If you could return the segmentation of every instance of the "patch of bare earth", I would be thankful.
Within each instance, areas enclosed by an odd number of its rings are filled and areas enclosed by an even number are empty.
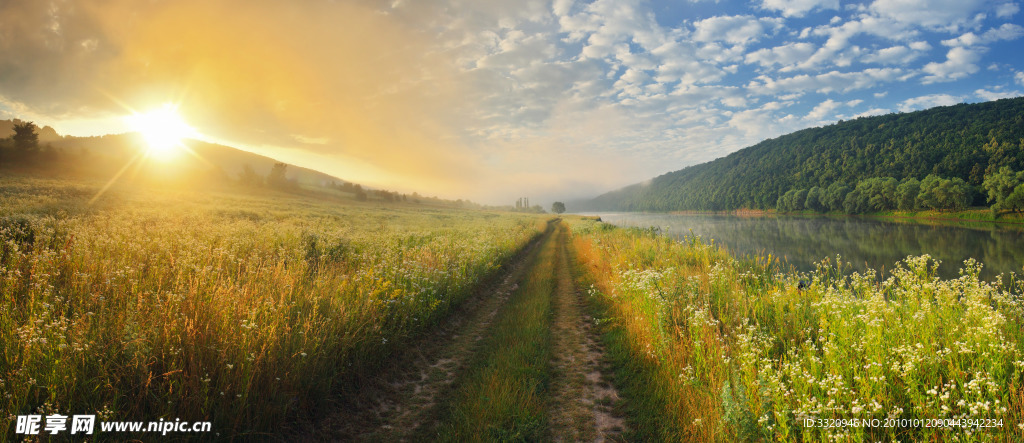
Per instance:
[[[435,421],[437,412],[435,407],[467,363],[500,308],[515,290],[536,254],[536,248],[544,239],[539,239],[515,262],[497,286],[468,300],[444,325],[420,339],[389,361],[379,375],[361,386],[357,398],[343,399],[345,406],[317,426],[316,432],[301,439],[311,441],[408,441],[415,436],[416,430]]]
[[[626,424],[623,418],[614,408],[621,398],[608,377],[611,372],[605,361],[603,347],[596,337],[593,319],[584,313],[582,296],[577,290],[573,282],[567,248],[567,233],[562,229],[557,233],[560,237],[556,267],[557,285],[553,301],[554,314],[552,330],[553,344],[553,370],[550,415],[551,436],[554,441],[620,441]]]

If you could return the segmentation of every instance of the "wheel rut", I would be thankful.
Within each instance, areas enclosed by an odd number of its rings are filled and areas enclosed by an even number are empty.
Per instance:
[[[532,243],[495,286],[471,298],[443,325],[429,333],[387,362],[378,375],[361,386],[356,398],[344,400],[341,410],[319,423],[314,432],[301,440],[314,441],[411,441],[423,438],[426,430],[434,429],[440,421],[440,410],[480,348],[494,320],[528,273],[538,264],[539,246],[554,236],[557,251],[553,256],[556,281],[551,296],[551,323],[552,351],[547,407],[548,438],[553,441],[622,441],[626,425],[620,410],[621,399],[610,378],[611,373],[593,319],[586,313],[584,296],[575,287],[570,259],[568,229],[553,221],[543,236]]]
[[[536,259],[538,247],[555,231],[553,223],[540,238],[534,240],[512,265],[497,285],[472,297],[438,329],[428,333],[386,363],[380,374],[361,387],[357,398],[343,400],[346,406],[320,423],[313,434],[300,439],[310,441],[409,441],[414,438],[418,429],[432,424],[437,415],[436,406],[463,369],[500,309],[515,291],[520,281]]]
[[[585,313],[583,297],[574,284],[568,251],[568,232],[562,227],[558,233],[558,250],[556,267],[557,285],[552,300],[554,311],[552,327],[553,345],[551,405],[549,419],[553,441],[621,441],[626,424],[622,414],[615,407],[621,403],[620,396],[610,380],[611,371],[606,361],[603,345],[598,340],[593,318]]]

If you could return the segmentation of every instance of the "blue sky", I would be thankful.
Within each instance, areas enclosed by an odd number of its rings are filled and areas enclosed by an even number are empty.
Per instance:
[[[538,203],[593,195],[724,155],[767,138],[844,119],[1023,95],[1024,69],[1020,48],[1024,33],[1019,2],[1006,0],[879,0],[860,2],[833,0],[677,1],[591,1],[398,0],[379,2],[300,2],[284,15],[272,2],[238,2],[237,39],[211,33],[197,50],[182,40],[175,49],[151,50],[165,41],[153,38],[143,52],[138,29],[82,13],[60,15],[96,62],[76,60],[91,83],[140,108],[157,102],[138,99],[150,84],[168,85],[185,76],[194,92],[180,94],[185,117],[208,137],[371,184],[400,190],[431,189],[442,195],[500,204],[528,194]],[[75,78],[56,78],[69,91],[64,97],[32,93],[33,88],[0,78],[0,112],[31,117],[69,132],[94,132],[116,127],[118,109],[75,92]],[[175,55],[175,69],[229,62],[221,71],[252,62],[236,54],[246,41],[260,44],[262,65],[245,71],[254,77],[234,84],[216,83],[198,67],[176,77],[152,70],[155,54]],[[117,11],[151,30],[179,10],[192,19],[219,14],[201,2],[184,1],[140,11],[132,2],[110,5],[103,11]],[[283,60],[296,66],[285,75],[260,76]],[[282,76],[319,86],[301,88],[276,84]],[[0,56],[17,61],[19,56],[0,38]],[[135,76],[108,78],[111,64]],[[231,47],[213,58],[205,47]],[[273,101],[251,99],[258,94],[281,94]],[[75,106],[55,107],[52,102],[63,97]],[[26,70],[5,61],[3,72]],[[270,33],[279,39],[269,43],[258,36]],[[53,12],[40,26],[53,26]]]
[[[464,53],[461,67],[489,85],[482,90],[502,92],[480,98],[481,107],[504,111],[473,127],[478,137],[498,143],[539,144],[573,150],[579,164],[590,165],[587,155],[612,157],[622,172],[620,185],[716,158],[769,137],[860,116],[911,111],[934,106],[1018,96],[1024,88],[1019,4],[1011,1],[972,1],[875,0],[867,3],[832,0],[768,0],[748,2],[682,1],[669,2],[557,0],[513,8],[507,6],[451,8],[451,44]],[[575,159],[569,154],[562,159],[572,165]],[[615,170],[604,164],[596,170]],[[396,11],[407,6],[395,2]]]

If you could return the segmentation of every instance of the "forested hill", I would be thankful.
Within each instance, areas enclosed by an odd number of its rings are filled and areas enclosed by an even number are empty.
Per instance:
[[[860,118],[820,128],[806,129],[759,143],[713,161],[665,174],[650,181],[607,193],[569,208],[574,211],[586,210],[646,211],[760,209],[775,208],[779,197],[791,189],[826,187],[836,182],[854,187],[858,181],[873,177],[912,178],[921,179],[932,173],[947,178],[960,178],[979,191],[985,176],[1005,165],[1017,171],[1024,169],[1024,97],[976,104],[963,104],[915,112]]]

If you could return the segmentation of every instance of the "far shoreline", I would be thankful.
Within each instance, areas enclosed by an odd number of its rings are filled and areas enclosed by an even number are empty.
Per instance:
[[[953,222],[990,223],[1013,225],[1024,225],[1024,214],[1008,213],[1001,214],[998,219],[993,217],[988,209],[979,208],[962,211],[955,211],[945,212],[932,210],[916,211],[893,211],[859,214],[849,214],[837,212],[822,213],[811,211],[785,212],[780,213],[774,210],[748,209],[741,209],[722,211],[714,211],[692,210],[659,212],[655,211],[587,211],[592,213],[605,212],[629,212],[651,214],[690,215],[726,215],[744,217],[765,217],[785,215],[790,216],[816,216],[839,217],[872,218],[903,220],[919,220]]]

